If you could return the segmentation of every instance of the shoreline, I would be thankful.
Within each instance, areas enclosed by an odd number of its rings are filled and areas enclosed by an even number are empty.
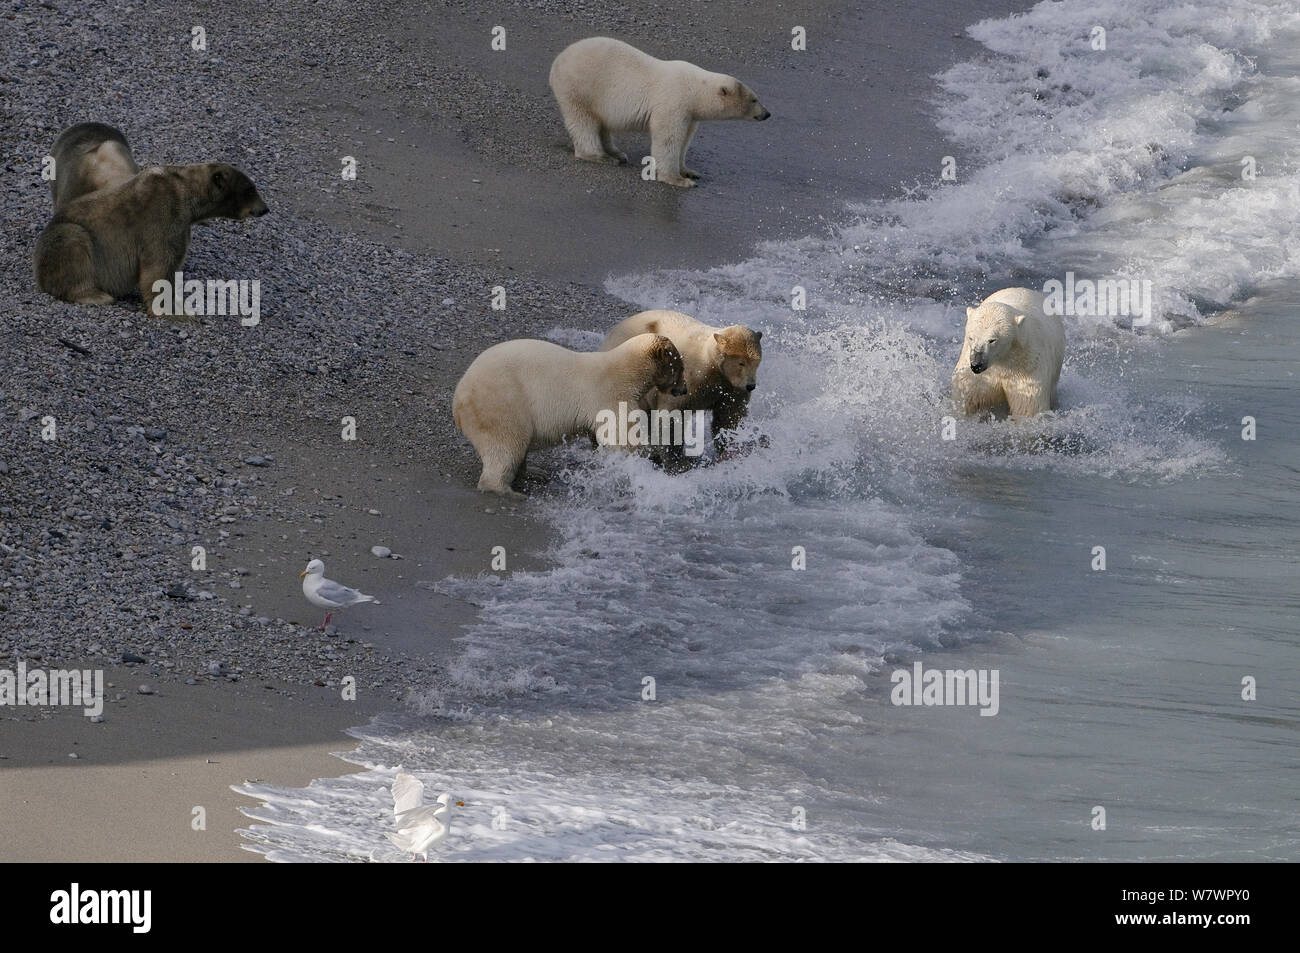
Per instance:
[[[229,785],[273,776],[278,783],[304,784],[323,773],[341,774],[344,763],[335,754],[353,744],[344,732],[383,708],[361,691],[355,704],[342,701],[336,690],[251,681],[205,680],[194,686],[154,681],[154,694],[138,694],[142,666],[110,667],[105,673],[108,698],[101,723],[93,723],[77,708],[2,708],[5,727],[0,738],[0,800],[7,826],[0,858],[8,862],[251,862],[262,858],[244,849],[235,829],[248,821],[238,809],[250,803]]]
[[[11,369],[0,394],[5,440],[0,486],[11,501],[0,535],[0,664],[100,664],[127,693],[98,726],[62,710],[29,718],[0,709],[0,783],[10,859],[48,859],[51,804],[80,821],[65,840],[99,859],[252,860],[234,829],[244,823],[231,785],[264,774],[279,785],[340,773],[345,729],[400,703],[406,686],[435,684],[457,631],[477,610],[419,584],[488,569],[489,545],[507,546],[511,571],[540,568],[548,532],[525,507],[477,495],[475,457],[450,424],[451,386],[477,351],[506,337],[540,336],[554,326],[596,330],[633,310],[601,289],[606,276],[663,267],[703,268],[742,259],[759,241],[807,234],[833,224],[847,201],[886,197],[936,168],[947,147],[928,117],[933,73],[979,50],[962,29],[1005,6],[828,11],[816,3],[712,4],[672,4],[611,33],[734,72],[759,90],[777,123],[709,125],[691,151],[706,180],[689,193],[641,184],[634,170],[574,162],[546,87],[544,63],[568,41],[591,32],[587,8],[566,17],[508,5],[491,12],[447,4],[435,26],[339,8],[335,17],[278,5],[251,35],[239,33],[264,8],[244,2],[216,12],[178,3],[148,10],[131,30],[101,9],[79,17],[42,7],[19,14],[33,45],[46,40],[64,57],[29,66],[16,49],[2,68],[16,89],[13,130],[3,143],[16,168],[33,168],[61,127],[93,117],[123,127],[141,164],[228,158],[247,170],[273,210],[266,220],[196,229],[186,273],[260,276],[271,291],[255,334],[216,321],[149,323],[132,300],[99,309],[60,304],[34,290],[24,258],[50,214],[48,185],[34,175],[14,186],[3,256],[11,335],[0,354]],[[310,555],[325,559],[328,575],[382,598],[340,616],[337,634],[322,638],[296,578]],[[352,673],[374,692],[354,708],[327,704],[313,682]],[[175,22],[205,22],[214,48],[200,60],[174,42]],[[486,30],[506,12],[518,55],[492,59]],[[51,90],[99,81],[110,107],[52,98]],[[813,53],[800,60],[788,47],[786,19],[808,25]],[[60,421],[65,440],[53,448],[36,442],[36,420],[48,413]],[[362,153],[359,181],[339,183],[336,162],[348,150]],[[190,807],[210,806],[207,837],[188,837]],[[200,579],[187,570],[193,545],[204,545],[210,566]],[[356,416],[361,436],[354,446],[339,442],[340,418]],[[504,316],[490,310],[489,292],[503,283],[512,303]],[[202,681],[214,661],[242,679]],[[133,49],[143,52],[85,58],[85,48]],[[375,559],[370,546],[387,545],[404,560]],[[623,145],[636,160],[647,144],[633,135]],[[55,337],[76,341],[89,356],[61,348]],[[136,681],[156,685],[156,695],[134,695]],[[381,26],[401,35],[363,43]],[[70,790],[68,771],[91,772]],[[717,28],[731,14],[744,28]],[[122,668],[126,652],[147,662]],[[300,36],[303,18],[321,33]]]

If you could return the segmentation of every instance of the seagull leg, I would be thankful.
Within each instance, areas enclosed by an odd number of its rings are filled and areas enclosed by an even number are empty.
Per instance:
[[[332,616],[332,611],[326,613],[324,620],[320,628],[321,631],[324,631],[330,620]]]

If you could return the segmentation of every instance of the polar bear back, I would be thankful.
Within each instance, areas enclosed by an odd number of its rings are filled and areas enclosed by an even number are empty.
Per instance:
[[[468,433],[470,428],[526,437],[531,446],[550,446],[583,429],[586,408],[599,401],[597,381],[601,378],[592,355],[570,351],[551,342],[521,338],[497,344],[482,352],[471,364],[457,385],[453,400],[453,412],[457,425]]]
[[[622,321],[609,332],[600,347],[604,351],[611,350],[635,336],[648,333],[664,335],[670,339],[681,355],[685,366],[685,381],[688,391],[695,394],[717,374],[718,350],[714,335],[725,330],[711,326],[683,313],[671,310],[655,309],[641,312]]]
[[[552,446],[573,435],[590,431],[601,410],[617,410],[620,401],[635,401],[654,376],[658,335],[641,335],[608,352],[574,352],[547,341],[523,339],[509,341],[489,347],[473,361],[457,385],[453,400],[453,416],[457,426],[468,435],[491,434],[497,442],[526,441],[527,446],[537,449]]]
[[[991,294],[981,303],[980,307],[994,303],[1003,303],[1025,315],[1041,316],[1045,315],[1044,308],[1045,295],[1032,289],[1020,287],[1011,287],[1002,289]]]
[[[640,312],[622,321],[607,334],[601,345],[601,350],[610,350],[637,335],[647,333],[662,334],[670,338],[687,359],[684,345],[693,352],[712,342],[713,333],[720,330],[678,311],[663,309],[653,309]]]
[[[573,43],[557,56],[550,70],[550,86],[560,101],[600,118],[602,125],[612,131],[646,131],[656,107],[684,110],[696,118],[711,118],[712,112],[721,112],[721,104],[714,104],[713,89],[737,82],[732,76],[707,71],[686,61],[658,59],[624,42],[608,37],[591,37]]]

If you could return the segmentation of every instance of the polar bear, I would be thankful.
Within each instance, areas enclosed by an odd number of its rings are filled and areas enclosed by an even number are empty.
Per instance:
[[[527,339],[511,340],[488,348],[475,359],[457,384],[453,400],[453,418],[457,428],[468,437],[483,464],[478,489],[518,497],[510,487],[523,465],[528,451],[554,446],[569,436],[594,433],[600,411],[618,412],[620,401],[629,407],[648,412],[652,395],[659,390],[684,395],[682,358],[667,336],[642,334],[607,352],[578,353],[545,341]]]
[[[81,195],[119,185],[133,177],[140,171],[131,154],[129,144],[121,131],[111,126],[95,122],[87,122],[68,127],[56,140],[51,152],[54,162],[54,177],[51,183],[56,210]]]
[[[155,316],[164,316],[152,286],[160,279],[172,280],[186,259],[192,225],[218,217],[239,220],[266,215],[269,209],[248,177],[236,167],[221,163],[149,167],[128,178],[68,199],[63,191],[55,191],[61,203],[38,238],[33,256],[38,289],[61,300],[82,304],[108,304],[138,288],[147,311]],[[118,179],[127,166],[113,163],[112,171],[101,166],[89,185]]]
[[[977,308],[968,308],[964,342],[952,379],[953,395],[968,415],[990,410],[999,415],[1032,416],[1057,407],[1057,387],[1062,367],[1065,345],[1064,325],[1061,316],[1044,313],[1044,294],[1025,288],[1006,288],[989,295]]]
[[[548,80],[558,102],[578,159],[625,165],[628,157],[616,147],[610,134],[620,131],[649,131],[656,180],[684,188],[693,187],[699,174],[685,167],[685,155],[699,121],[735,119],[766,120],[771,115],[748,87],[730,75],[706,71],[685,61],[662,61],[618,40],[607,37],[592,37],[575,42],[555,57]]]
[[[647,310],[625,319],[608,333],[601,346],[602,351],[614,348],[635,335],[653,333],[667,335],[681,355],[685,366],[685,396],[653,394],[654,408],[664,410],[708,410],[712,412],[712,428],[715,439],[720,432],[735,429],[746,416],[750,397],[757,385],[757,371],[762,360],[761,333],[740,325],[713,327],[685,314],[669,310]]]

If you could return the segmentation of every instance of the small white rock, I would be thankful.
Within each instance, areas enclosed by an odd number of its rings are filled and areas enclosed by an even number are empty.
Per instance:
[[[385,546],[379,545],[371,546],[371,550],[372,555],[378,558],[389,558],[392,554],[391,549]]]

